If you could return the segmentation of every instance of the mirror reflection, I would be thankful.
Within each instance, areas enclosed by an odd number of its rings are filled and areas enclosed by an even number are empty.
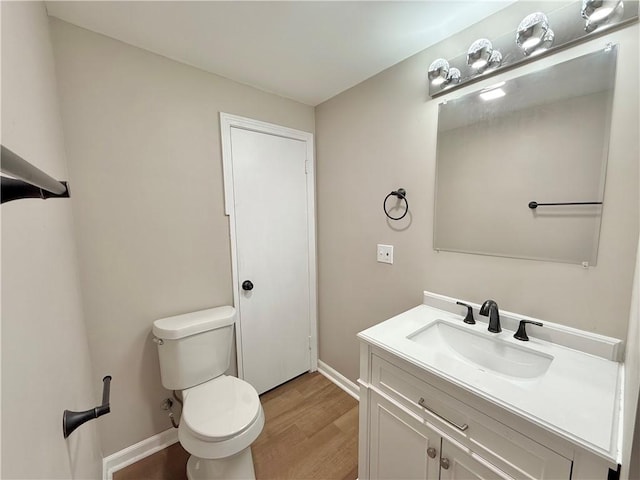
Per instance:
[[[449,100],[439,105],[434,233],[434,249],[442,250],[592,265],[596,264],[601,217],[604,189],[617,51],[614,45],[606,50],[586,55],[516,78],[496,84],[454,100]],[[538,208],[530,208],[530,202],[538,202]],[[546,203],[569,205],[542,205]]]

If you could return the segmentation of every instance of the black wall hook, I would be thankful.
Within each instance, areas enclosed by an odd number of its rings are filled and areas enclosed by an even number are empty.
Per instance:
[[[405,217],[409,210],[408,201],[406,197],[406,190],[403,188],[397,188],[399,190],[393,191],[386,196],[383,202],[383,209],[386,216],[392,220],[399,220]],[[392,217],[389,213],[386,207],[386,203],[390,196],[394,196],[401,200],[405,201],[405,211],[401,216],[397,217]]]

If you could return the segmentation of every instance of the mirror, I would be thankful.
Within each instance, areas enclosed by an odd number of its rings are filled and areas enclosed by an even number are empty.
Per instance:
[[[506,81],[440,104],[438,118],[434,231],[434,249],[440,250],[591,265],[596,265],[602,204],[541,205],[547,203],[603,202],[603,198],[617,54],[617,47],[611,46],[606,50],[589,54]],[[529,208],[530,201],[540,204],[537,208]]]

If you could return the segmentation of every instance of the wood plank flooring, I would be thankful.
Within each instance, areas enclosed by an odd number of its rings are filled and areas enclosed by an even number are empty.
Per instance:
[[[262,395],[261,400],[266,418],[264,430],[252,446],[252,452],[257,480],[283,479],[354,480],[357,476],[358,402],[320,374],[315,372],[305,374]],[[186,480],[186,462],[189,456],[179,444],[175,444],[115,473],[113,480]]]

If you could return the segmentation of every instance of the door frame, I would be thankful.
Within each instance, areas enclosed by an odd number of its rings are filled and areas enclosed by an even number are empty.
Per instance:
[[[308,266],[309,276],[309,331],[310,371],[316,371],[318,362],[317,305],[317,284],[315,190],[315,169],[313,135],[311,133],[235,115],[220,112],[220,124],[223,171],[224,197],[225,213],[229,218],[230,241],[231,247],[232,281],[233,303],[237,313],[235,330],[236,338],[236,353],[238,377],[244,379],[241,323],[242,325],[242,313],[239,307],[240,292],[238,270],[238,257],[236,223],[236,215],[234,203],[233,168],[233,159],[231,141],[231,128],[237,128],[306,142],[306,159],[305,164],[307,200],[307,226],[309,262]]]

